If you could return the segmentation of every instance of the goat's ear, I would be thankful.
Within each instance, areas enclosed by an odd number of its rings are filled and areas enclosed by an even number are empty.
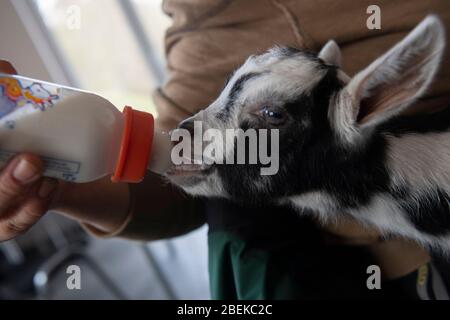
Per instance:
[[[341,67],[341,52],[339,47],[335,41],[333,40],[329,40],[323,47],[317,56],[321,59],[327,64],[336,66]]]
[[[366,68],[353,77],[338,95],[333,117],[335,126],[349,137],[350,132],[362,131],[366,128],[370,128],[389,119],[403,111],[419,98],[428,87],[437,71],[445,46],[445,39],[444,28],[440,20],[432,15],[427,17],[409,34],[400,42],[383,55],[377,59]]]

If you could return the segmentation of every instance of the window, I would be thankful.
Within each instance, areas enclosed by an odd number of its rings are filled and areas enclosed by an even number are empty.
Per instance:
[[[3,26],[8,26],[12,19],[21,27],[23,35],[16,39],[4,36],[14,48],[8,58],[13,62],[18,61],[14,56],[20,56],[23,65],[32,70],[39,64],[43,79],[78,87],[98,93],[110,100],[120,109],[126,104],[145,111],[154,111],[150,94],[153,88],[161,83],[164,77],[164,62],[163,35],[170,22],[161,9],[162,0],[0,0],[0,12],[14,11],[21,20],[17,21],[15,13]],[[8,259],[14,262],[8,264],[7,273],[0,269],[0,277],[10,280],[0,284],[0,296],[12,297],[64,299],[107,299],[119,297],[130,299],[205,299],[209,298],[207,271],[206,227],[177,239],[163,240],[148,244],[132,243],[116,239],[105,241],[86,237],[77,225],[58,215],[51,215],[46,217],[17,243],[15,239],[7,243]],[[73,243],[77,253],[79,243],[83,243],[82,250],[97,263],[99,268],[83,268],[82,290],[67,290],[66,263],[83,263],[80,259],[59,261],[54,260],[71,253]],[[22,277],[24,268],[34,273],[39,261],[45,261],[34,278],[23,285],[15,279]],[[13,254],[24,257],[19,268]],[[24,47],[33,47],[34,52],[25,52]],[[0,247],[0,255],[5,252],[3,243]],[[104,274],[99,276],[101,270]]]
[[[95,92],[110,100],[117,108],[122,109],[127,104],[134,108],[155,113],[151,98],[151,90],[162,82],[164,75],[163,40],[164,30],[169,26],[170,20],[163,14],[160,0],[32,0],[31,5],[35,7],[57,48],[60,52],[67,71],[70,72],[71,85]]]

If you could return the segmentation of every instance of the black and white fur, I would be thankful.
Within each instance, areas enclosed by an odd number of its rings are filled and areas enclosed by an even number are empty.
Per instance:
[[[424,245],[449,250],[450,246],[450,108],[435,113],[407,116],[402,114],[425,93],[438,69],[445,45],[444,27],[436,16],[428,16],[404,39],[351,79],[340,68],[340,50],[334,41],[328,42],[318,55],[294,49],[276,47],[259,56],[251,56],[233,75],[216,101],[203,111],[179,124],[183,128],[188,127],[195,120],[202,120],[205,128],[278,128],[280,133],[280,166],[278,174],[271,176],[260,176],[260,165],[226,165],[198,166],[196,170],[186,171],[182,168],[168,172],[169,179],[191,194],[212,197],[225,197],[239,201],[256,202],[273,201],[312,211],[325,221],[335,220],[348,215],[369,226],[378,228],[382,234],[394,234],[412,239]]]

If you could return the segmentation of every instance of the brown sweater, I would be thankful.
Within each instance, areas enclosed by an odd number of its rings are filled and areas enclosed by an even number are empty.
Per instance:
[[[173,26],[168,29],[165,40],[169,78],[162,88],[155,91],[154,98],[159,115],[158,126],[171,129],[181,120],[208,106],[219,93],[228,74],[236,68],[251,54],[261,52],[275,45],[283,45],[303,48],[318,51],[328,39],[335,39],[342,49],[344,71],[351,75],[362,69],[402,38],[429,13],[437,13],[443,20],[450,36],[450,5],[448,0],[420,0],[398,1],[388,0],[376,1],[381,9],[381,30],[370,30],[366,27],[367,7],[374,2],[370,0],[234,0],[165,0],[163,8],[173,20]],[[187,196],[170,186],[157,176],[149,173],[143,183],[131,186],[132,200],[129,218],[115,234],[128,238],[147,240],[170,237],[185,233],[205,223],[201,202]],[[450,56],[447,52],[439,74],[423,103],[428,109],[435,105],[441,106],[450,103]],[[344,228],[343,235],[349,230]]]

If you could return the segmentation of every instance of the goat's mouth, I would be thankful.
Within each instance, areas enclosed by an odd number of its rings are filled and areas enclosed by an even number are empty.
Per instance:
[[[189,191],[185,188],[191,188],[196,186],[200,184],[206,180],[212,170],[212,166],[208,166],[203,164],[183,164],[179,165],[175,165],[170,169],[166,172],[166,177],[174,184],[182,188],[187,192]]]
[[[179,165],[174,165],[165,173],[170,177],[186,177],[193,176],[206,175],[210,173],[212,169],[212,165],[202,164],[181,164]]]

